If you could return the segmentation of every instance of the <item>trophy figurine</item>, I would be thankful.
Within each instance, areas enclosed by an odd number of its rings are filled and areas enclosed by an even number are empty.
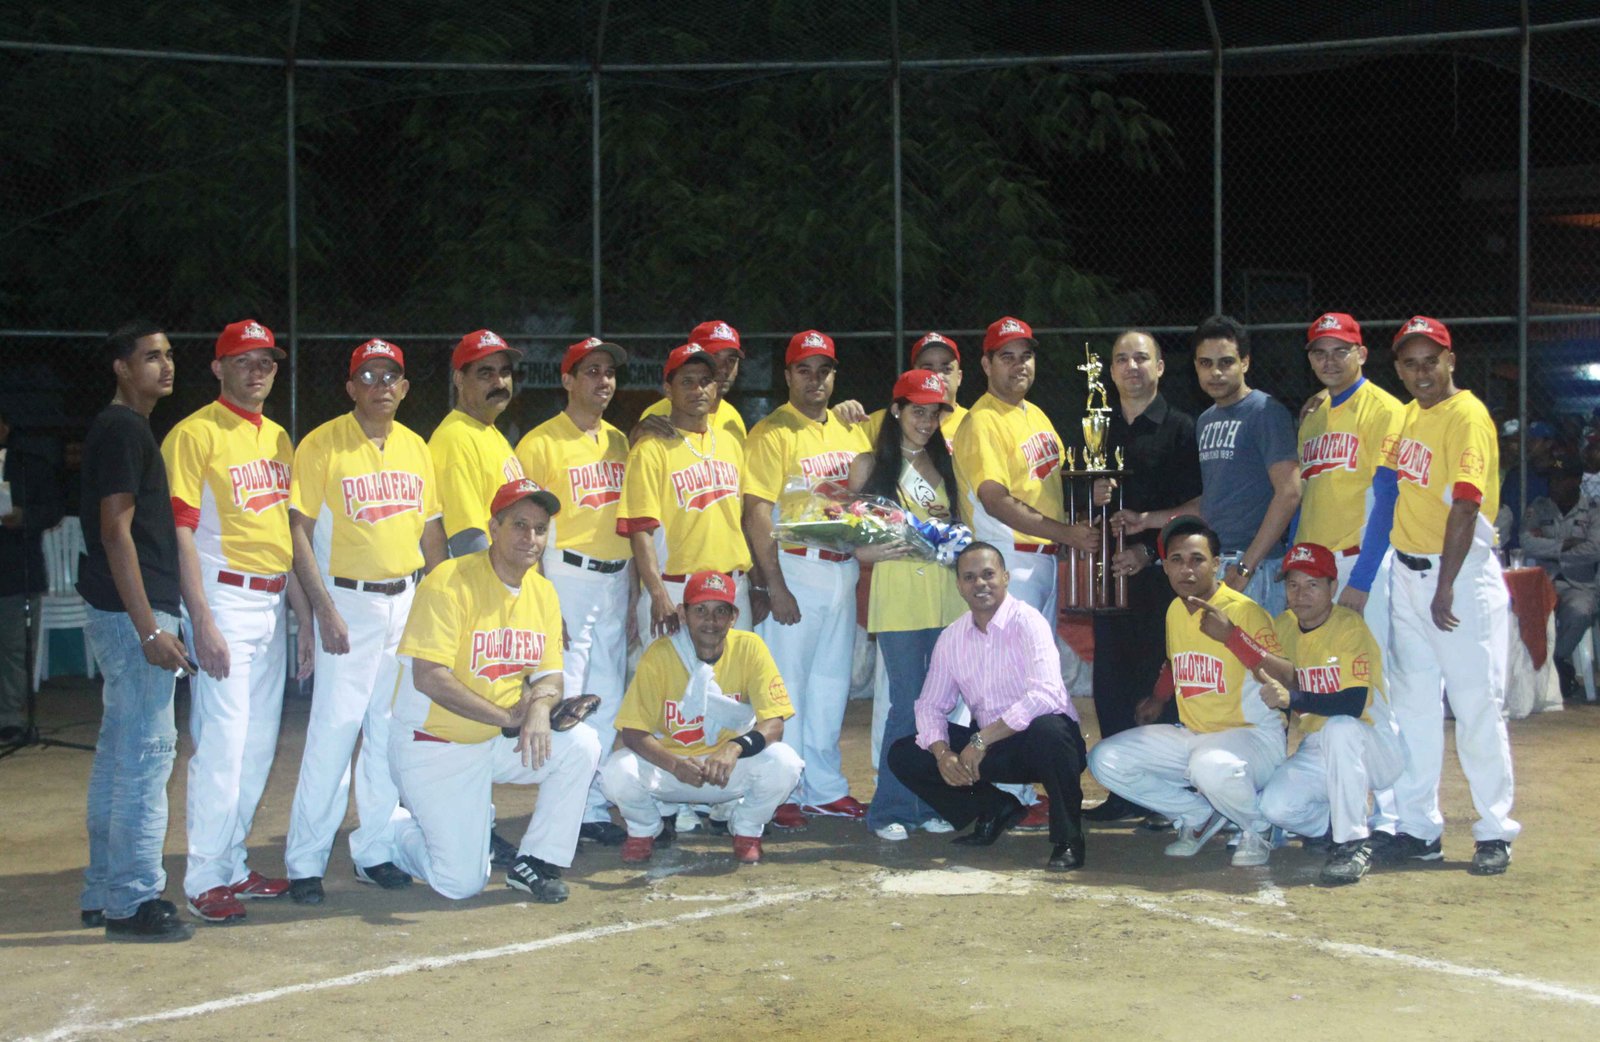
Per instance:
[[[1103,368],[1100,360],[1085,343],[1086,363],[1076,368],[1086,373],[1087,390],[1086,414],[1081,421],[1086,453],[1086,470],[1106,470],[1104,445],[1109,423],[1110,409],[1107,402],[1106,392],[1100,377]],[[1097,394],[1099,399],[1099,406],[1094,405]]]
[[[1124,548],[1125,538],[1121,532],[1113,534],[1110,525],[1111,511],[1123,507],[1121,483],[1115,481],[1115,509],[1109,499],[1105,504],[1095,504],[1092,489],[1094,481],[1120,478],[1123,468],[1123,450],[1119,447],[1114,451],[1115,469],[1108,468],[1106,448],[1111,412],[1102,378],[1103,364],[1085,343],[1085,363],[1076,368],[1086,374],[1087,391],[1085,413],[1081,422],[1084,443],[1083,470],[1076,470],[1069,450],[1068,474],[1071,481],[1086,480],[1089,485],[1088,507],[1085,516],[1079,517],[1076,495],[1068,496],[1068,523],[1088,522],[1097,529],[1098,547],[1084,551],[1069,547],[1067,551],[1067,610],[1091,612],[1125,609],[1127,605],[1127,578],[1113,575],[1112,556]]]

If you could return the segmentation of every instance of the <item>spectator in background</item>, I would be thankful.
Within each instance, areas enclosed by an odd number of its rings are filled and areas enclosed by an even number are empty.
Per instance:
[[[1581,482],[1581,490],[1583,495],[1592,499],[1600,500],[1600,440],[1591,440],[1584,447],[1581,455],[1584,473]]]
[[[1502,449],[1501,456],[1502,474],[1500,504],[1509,510],[1511,522],[1508,530],[1500,527],[1501,547],[1508,549],[1521,546],[1518,516],[1523,507],[1519,455],[1521,423],[1513,418],[1502,427]],[[1556,442],[1556,428],[1544,420],[1535,420],[1528,424],[1526,441],[1528,478],[1527,489],[1527,503],[1531,505],[1536,499],[1548,495],[1549,487],[1544,472],[1551,460]],[[1505,450],[1509,443],[1510,455]]]
[[[29,680],[27,648],[30,615],[36,619],[39,608],[38,598],[47,586],[41,534],[58,523],[64,514],[64,496],[59,477],[61,469],[59,446],[45,440],[24,437],[11,426],[11,415],[0,411],[0,549],[0,745],[12,745],[27,738],[25,710]]]
[[[1559,597],[1554,655],[1564,698],[1576,696],[1578,682],[1571,655],[1594,620],[1597,607],[1596,574],[1600,556],[1600,501],[1582,494],[1582,474],[1575,456],[1563,455],[1551,459],[1546,471],[1550,493],[1530,502],[1522,523],[1523,546],[1529,558],[1549,573]]]

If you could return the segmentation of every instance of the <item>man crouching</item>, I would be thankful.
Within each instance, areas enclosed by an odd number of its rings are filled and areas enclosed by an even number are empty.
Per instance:
[[[734,803],[728,822],[737,862],[759,864],[763,829],[797,782],[804,764],[798,753],[782,742],[785,719],[795,715],[785,685],[767,646],[755,633],[731,630],[737,616],[735,580],[723,573],[703,570],[691,576],[685,585],[681,609],[684,625],[674,634],[656,639],[644,653],[615,720],[623,746],[611,755],[601,772],[602,789],[624,817],[628,834],[620,853],[624,863],[648,862],[663,824],[658,803]]]
[[[395,862],[444,896],[458,900],[480,893],[489,879],[492,784],[539,784],[536,808],[505,880],[542,903],[560,903],[569,895],[560,870],[572,864],[588,790],[600,753],[598,736],[584,723],[556,733],[550,715],[562,697],[562,622],[555,588],[533,568],[544,549],[551,517],[560,507],[555,497],[528,479],[503,484],[490,504],[489,548],[439,564],[419,585],[399,647],[403,668],[394,706],[390,764],[401,798],[412,816],[396,823]]]

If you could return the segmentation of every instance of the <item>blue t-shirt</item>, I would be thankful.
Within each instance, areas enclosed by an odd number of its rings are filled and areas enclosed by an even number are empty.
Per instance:
[[[1298,460],[1295,428],[1290,412],[1280,403],[1260,390],[1252,390],[1241,400],[1227,407],[1211,406],[1197,419],[1196,430],[1203,487],[1200,512],[1219,536],[1224,552],[1242,551],[1253,541],[1274,494],[1267,468],[1276,462]],[[1287,548],[1282,539],[1273,556]]]

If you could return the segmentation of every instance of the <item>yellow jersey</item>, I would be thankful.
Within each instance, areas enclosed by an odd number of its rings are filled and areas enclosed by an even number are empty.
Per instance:
[[[1195,733],[1212,733],[1249,726],[1285,729],[1283,714],[1264,705],[1259,694],[1260,683],[1229,648],[1205,635],[1200,628],[1203,612],[1190,610],[1180,597],[1169,604],[1166,620],[1166,644],[1181,724]],[[1209,601],[1268,652],[1281,653],[1272,618],[1257,603],[1220,581]]]
[[[643,654],[617,714],[615,727],[650,732],[672,755],[703,756],[711,751],[704,741],[704,716],[687,717],[682,707],[690,677],[670,637],[656,639]],[[754,633],[730,629],[724,651],[713,667],[713,677],[723,695],[753,707],[758,721],[791,718],[795,713],[782,677],[765,643]]]
[[[950,412],[945,413],[940,423],[940,429],[945,439],[946,447],[953,450],[956,435],[969,410],[957,403]],[[867,451],[873,450],[887,413],[887,409],[880,409],[871,414],[855,428],[862,432],[868,445]]]
[[[1382,657],[1376,641],[1361,615],[1336,603],[1328,620],[1314,630],[1302,632],[1293,610],[1284,610],[1275,621],[1275,631],[1284,655],[1294,666],[1296,688],[1312,694],[1331,695],[1347,688],[1367,687],[1367,701],[1360,718],[1363,723],[1390,728],[1392,721],[1382,670]],[[1308,734],[1321,729],[1328,719],[1324,714],[1296,713],[1298,729]]]
[[[509,588],[494,572],[487,549],[439,564],[418,586],[398,650],[398,655],[448,666],[456,679],[476,694],[498,706],[510,708],[520,701],[524,676],[534,679],[562,672],[562,624],[557,596],[550,582],[530,568],[518,589]],[[395,722],[442,739],[465,744],[480,743],[501,735],[498,727],[468,719],[445,708],[415,689],[409,662],[398,688],[394,708]]]
[[[425,522],[442,515],[432,458],[423,439],[401,424],[395,422],[381,450],[368,438],[353,414],[348,413],[316,428],[301,441],[294,458],[292,509],[315,521],[312,543],[314,555],[325,579],[339,577],[368,581],[386,581],[409,575],[424,566],[420,541]]]
[[[293,450],[286,430],[262,415],[257,424],[220,400],[211,403],[178,422],[160,446],[173,498],[199,512],[192,530],[203,574],[212,578],[218,569],[263,576],[286,574],[293,562],[288,520]]]
[[[616,531],[624,537],[636,531],[655,531],[657,555],[664,574],[688,574],[707,569],[729,572],[749,570],[751,559],[741,526],[741,500],[744,454],[741,445],[713,426],[705,434],[679,430],[680,439],[645,436],[631,449],[626,466]]]
[[[1386,462],[1398,475],[1398,492],[1391,542],[1396,549],[1414,555],[1441,555],[1448,515],[1458,491],[1474,491],[1482,498],[1473,537],[1475,543],[1492,548],[1498,538],[1494,523],[1499,507],[1499,465],[1497,432],[1484,404],[1470,392],[1462,390],[1427,410],[1413,400],[1405,405],[1402,431]]]
[[[447,539],[471,528],[488,532],[489,506],[499,488],[505,483],[525,476],[511,445],[497,427],[482,423],[456,408],[437,426],[428,442],[440,484],[440,496],[444,506],[444,526]]]
[[[716,410],[708,416],[708,426],[723,431],[742,447],[747,435],[747,428],[739,411],[724,399],[719,399]],[[641,419],[650,416],[671,417],[671,400],[664,397],[653,403],[641,413]]]
[[[821,422],[809,419],[790,403],[785,403],[755,425],[746,442],[746,464],[743,476],[743,493],[772,502],[772,517],[777,520],[779,498],[786,484],[793,478],[803,478],[809,489],[823,482],[846,483],[850,467],[857,455],[868,450],[859,427],[846,426],[828,411]]]
[[[884,560],[871,568],[867,628],[870,633],[911,631],[944,627],[961,616],[968,609],[958,589],[953,568],[934,561],[912,560]],[[942,482],[937,486],[929,485],[908,462],[903,462],[900,483],[900,501],[918,518],[952,521],[952,504]]]
[[[1404,410],[1398,399],[1365,378],[1338,406],[1331,405],[1331,398],[1325,398],[1300,426],[1300,470],[1303,486],[1297,541],[1316,543],[1337,553],[1360,545],[1373,499],[1373,475],[1400,436]]]
[[[617,533],[616,521],[629,449],[625,435],[619,429],[603,421],[597,438],[581,431],[564,411],[524,435],[516,447],[516,455],[525,475],[555,495],[560,503],[555,549],[568,549],[599,560],[620,560],[631,556],[628,540]]]
[[[978,499],[977,490],[984,481],[993,481],[1004,487],[1012,497],[1054,520],[1063,518],[1062,461],[1061,440],[1049,419],[1038,406],[1027,402],[1012,406],[986,392],[969,412],[957,432],[953,452],[955,473],[960,491],[963,517],[977,540],[986,541],[1009,551],[1014,543],[1049,544],[1050,540],[1017,532],[989,514]]]

